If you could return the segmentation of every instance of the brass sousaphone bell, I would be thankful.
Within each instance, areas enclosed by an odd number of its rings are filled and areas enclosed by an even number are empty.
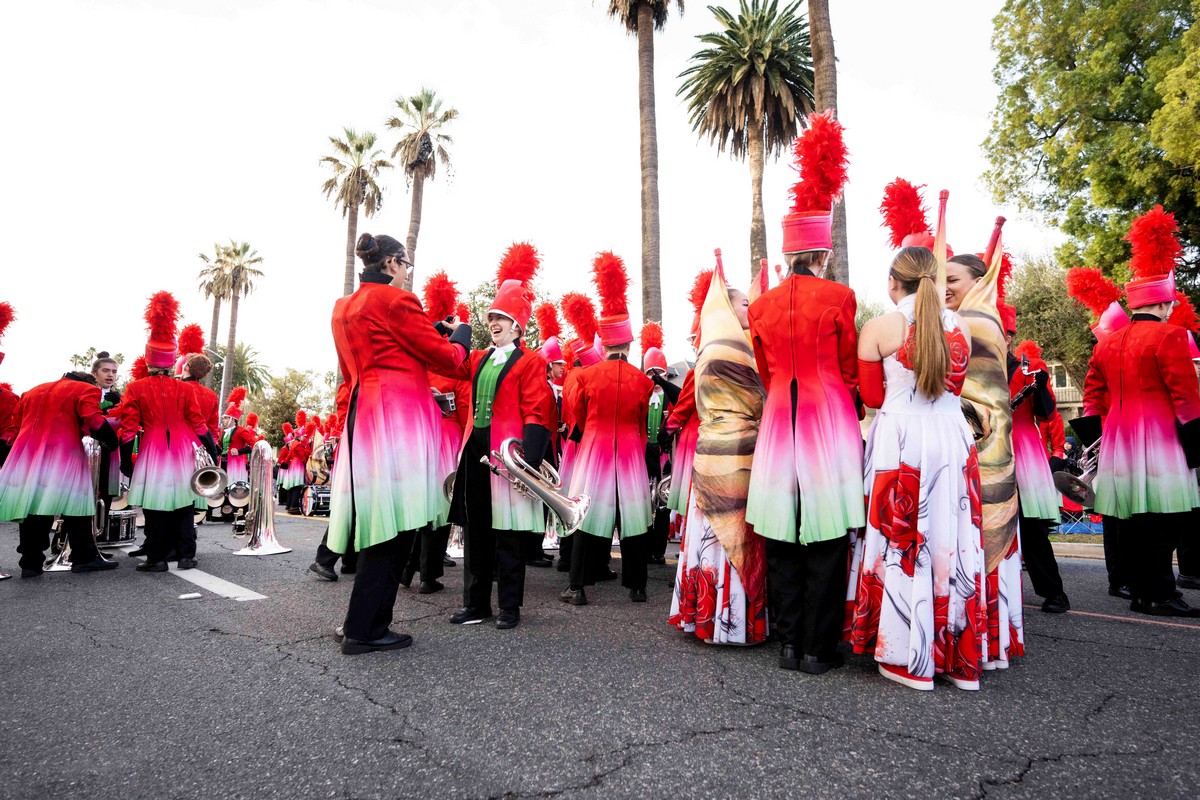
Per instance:
[[[480,459],[492,472],[508,481],[518,493],[540,499],[562,523],[564,535],[572,533],[579,528],[590,507],[590,496],[583,494],[573,498],[562,492],[562,484],[559,473],[546,461],[536,471],[524,460],[521,442],[515,436],[502,441],[500,449]]]

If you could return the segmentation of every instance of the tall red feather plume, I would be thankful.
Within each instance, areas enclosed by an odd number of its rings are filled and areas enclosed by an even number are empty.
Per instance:
[[[131,368],[131,379],[138,380],[148,377],[148,368],[146,362],[145,355],[136,358]]]
[[[298,409],[295,416],[295,425],[296,429],[303,429],[307,423],[307,413],[302,409]]]
[[[1182,254],[1182,248],[1175,235],[1178,228],[1173,214],[1165,212],[1161,205],[1156,205],[1153,209],[1133,221],[1129,232],[1125,239],[1130,242],[1132,250],[1130,265],[1133,274],[1138,277],[1153,277],[1165,275],[1175,268],[1177,260]]]
[[[627,290],[630,283],[625,265],[622,259],[610,251],[604,251],[597,254],[593,262],[593,279],[600,297],[600,315],[603,317],[627,314]]]
[[[1123,293],[1122,289],[1110,279],[1104,276],[1101,270],[1095,267],[1074,267],[1067,271],[1065,283],[1069,295],[1079,304],[1089,309],[1096,318],[1100,317],[1112,302],[1119,300]]]
[[[178,341],[177,350],[180,355],[199,354],[203,354],[205,343],[203,330],[199,324],[192,323],[185,326],[180,330]]]
[[[159,291],[150,298],[144,317],[147,324],[151,339],[158,341],[174,340],[176,335],[179,312],[179,303],[169,292]]]
[[[506,280],[517,280],[524,284],[528,285],[535,275],[540,267],[540,257],[535,247],[527,242],[513,243],[505,252],[497,269],[497,285],[501,284]]]
[[[246,427],[253,428],[257,427],[259,419],[257,414],[253,413],[247,415],[245,422]]]
[[[701,312],[704,302],[709,290],[712,281],[714,270],[708,269],[700,272],[696,277],[688,295],[688,299],[697,314]]]
[[[889,242],[893,248],[900,248],[903,240],[906,236],[916,233],[928,233],[930,229],[921,191],[925,185],[917,186],[902,178],[898,177],[885,187],[884,195],[879,209],[883,217],[882,225],[890,231]]]
[[[1014,266],[1011,256],[1007,251],[1003,251],[1001,257],[1001,266],[999,272],[997,284],[997,304],[1004,304],[1007,293],[1007,284],[1013,272]]]
[[[304,435],[309,438],[313,436],[316,431],[318,427],[315,421],[308,421],[304,427]]]
[[[15,313],[13,308],[9,302],[0,302],[0,338],[2,338],[6,330],[15,318]]]
[[[288,422],[283,422],[281,428],[285,434],[292,434],[294,431],[292,424]]]
[[[14,392],[13,388],[11,384],[6,382],[2,382],[4,383],[0,383],[0,391]]]
[[[462,322],[469,322],[471,317],[470,308],[466,303],[461,302],[456,305],[455,314]]]
[[[575,292],[570,292],[563,296],[561,303],[564,318],[571,326],[577,338],[589,343],[593,341],[598,329],[596,310],[592,300],[585,295]]]
[[[556,307],[551,302],[543,302],[534,309],[534,314],[539,329],[540,337],[543,343],[552,337],[559,337],[561,333],[561,328]]]
[[[455,306],[458,302],[458,291],[455,283],[449,279],[445,271],[440,271],[430,276],[423,287],[423,294],[424,304],[427,316],[432,322],[437,322],[453,315]]]
[[[818,211],[828,212],[840,196],[848,176],[848,152],[844,142],[844,127],[833,117],[832,112],[810,114],[807,128],[793,143],[794,166],[799,172],[799,179],[790,190],[793,203],[792,212]]]
[[[243,387],[238,386],[231,390],[227,398],[227,404],[231,404],[239,407],[245,399],[248,391]]]
[[[1043,353],[1041,347],[1035,342],[1031,340],[1023,340],[1018,344],[1014,350],[1014,354],[1019,358],[1024,355],[1028,358],[1031,363],[1042,358]]]
[[[1177,325],[1193,332],[1200,332],[1200,319],[1198,319],[1196,310],[1187,295],[1177,291],[1176,298],[1179,304],[1172,311],[1167,321],[1172,324]]]
[[[653,348],[663,349],[664,335],[661,326],[655,322],[648,322],[643,325],[639,335],[640,353],[645,354],[648,349]]]

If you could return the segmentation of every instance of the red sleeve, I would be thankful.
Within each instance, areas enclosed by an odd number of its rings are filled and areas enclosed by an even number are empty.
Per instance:
[[[219,418],[218,410],[220,402],[219,396],[214,392],[206,387],[202,387],[205,395],[209,402],[211,411],[208,422],[208,429],[215,442],[220,442],[222,434]]]
[[[752,307],[749,312],[753,351],[758,369],[764,388],[769,389],[770,383],[770,374],[767,360],[761,338],[757,332],[758,324],[758,319]]]
[[[1093,351],[1085,381],[1083,399],[1083,415],[1088,416],[1098,415],[1102,417],[1107,417],[1110,401],[1109,390],[1103,373],[1102,362],[1099,352],[1100,348],[1098,347]]]
[[[587,409],[586,386],[586,374],[581,373],[575,383],[573,395],[570,401],[570,406],[573,419],[575,426],[582,429],[586,420]]]
[[[558,429],[559,419],[557,404],[554,391],[548,381],[544,381],[543,402],[543,416],[547,423],[547,426],[552,433]]]
[[[14,444],[22,422],[24,410],[24,401],[21,397],[12,409],[10,414],[7,420],[0,419],[0,423],[4,423],[4,427],[0,427],[0,439],[2,439],[10,445]]]
[[[4,439],[8,442],[7,435],[7,430],[10,424],[19,402],[19,397],[13,392],[6,389],[0,388],[0,439]]]
[[[671,410],[664,424],[668,433],[673,434],[677,432],[687,425],[696,412],[694,377],[694,370],[689,370],[684,381],[678,402]]]
[[[860,358],[857,365],[859,382],[858,387],[859,396],[867,407],[878,409],[882,406],[886,393],[885,389],[883,363],[882,361],[868,361]]]
[[[640,438],[644,448],[648,443],[648,431],[646,422],[649,413],[650,399],[653,393],[655,386],[650,379],[639,373],[644,385],[644,389],[639,406],[639,418],[642,422],[638,427]]]
[[[522,360],[532,362],[524,366],[518,388],[518,400],[523,424],[535,424],[553,431],[554,427],[546,413],[545,394],[551,390],[545,378],[546,364],[542,357],[531,351],[527,351]]]
[[[416,296],[409,291],[400,290],[391,302],[389,310],[389,320],[395,321],[391,332],[406,351],[437,374],[464,379],[471,377],[469,369],[469,352],[460,345],[451,343],[437,332],[429,322]]]
[[[335,404],[336,404],[336,412],[335,432],[331,435],[336,436],[340,436],[344,422],[347,418],[350,395],[349,385],[345,378],[345,371],[342,369],[343,379],[337,388]],[[343,366],[339,355],[339,370]]]
[[[131,442],[136,436],[141,428],[141,420],[140,399],[141,389],[140,382],[133,382],[127,387],[119,407],[120,415],[118,438],[123,443]]]
[[[194,392],[189,391],[184,393],[184,400],[182,409],[185,422],[195,433],[199,437],[204,435],[208,430],[208,425],[205,419]]]
[[[857,334],[855,326],[856,300],[854,293],[850,291],[843,303],[838,316],[839,329],[838,354],[844,384],[852,396],[859,382],[857,348]]]
[[[1041,426],[1048,444],[1048,450],[1051,455],[1060,458],[1064,457],[1065,439],[1065,432],[1064,421],[1060,413],[1056,410],[1046,422]]]
[[[97,430],[105,424],[105,418],[99,407],[99,401],[102,394],[98,391],[89,391],[97,387],[87,386],[84,390],[79,392],[76,407],[76,411],[80,421],[83,435],[90,436],[92,431]]]
[[[1156,358],[1163,380],[1166,385],[1174,407],[1176,419],[1181,425],[1200,417],[1200,388],[1195,370],[1188,355],[1187,339],[1188,333],[1181,327],[1168,325],[1167,335],[1163,337],[1156,349]]]

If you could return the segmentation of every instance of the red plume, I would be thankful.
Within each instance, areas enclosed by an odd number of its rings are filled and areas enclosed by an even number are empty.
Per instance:
[[[701,312],[705,299],[707,296],[714,272],[711,268],[700,272],[696,277],[689,293],[688,298],[694,309],[697,314]]]
[[[466,303],[461,302],[457,304],[454,315],[458,317],[460,321],[469,322],[471,317],[470,308]]]
[[[527,242],[521,242],[512,244],[505,252],[497,269],[497,287],[506,280],[517,280],[527,286],[540,268],[540,257],[535,247]]]
[[[1002,251],[1001,264],[998,276],[997,287],[997,304],[1004,304],[1007,293],[1007,284],[1012,274],[1014,266],[1011,256],[1007,251]]]
[[[430,276],[424,286],[423,292],[424,304],[427,316],[433,322],[438,322],[454,314],[454,308],[458,301],[458,291],[455,283],[449,279],[445,271],[440,271]]]
[[[810,114],[807,128],[795,141],[793,147],[794,163],[799,173],[799,180],[791,189],[793,212],[819,211],[828,212],[840,196],[848,175],[848,153],[844,141],[844,127],[828,112]]]
[[[138,380],[148,377],[148,369],[144,355],[136,358],[131,368],[131,379]]]
[[[1120,299],[1123,293],[1121,288],[1110,279],[1104,276],[1100,269],[1095,267],[1074,267],[1067,271],[1065,283],[1069,294],[1077,303],[1089,309],[1095,317],[1099,318],[1112,303]]]
[[[900,248],[905,237],[915,233],[928,233],[930,229],[921,191],[925,185],[916,186],[904,179],[898,177],[886,186],[883,199],[879,208],[883,217],[883,226],[890,230],[890,243],[893,248]]]
[[[645,354],[648,349],[653,348],[663,349],[664,335],[661,326],[655,322],[646,322],[641,329],[639,340],[641,353]]]
[[[1038,344],[1031,340],[1023,340],[1018,344],[1014,350],[1014,354],[1018,357],[1025,355],[1031,363],[1041,359],[1042,357],[1042,350]]]
[[[1178,228],[1173,214],[1166,213],[1161,205],[1156,205],[1153,209],[1133,221],[1129,232],[1125,239],[1130,242],[1132,250],[1130,266],[1134,276],[1144,278],[1165,275],[1175,268],[1177,259],[1182,255],[1182,248],[1175,235]]]
[[[193,323],[183,327],[180,332],[178,342],[177,351],[180,355],[203,354],[205,343],[203,331],[200,325]]]
[[[152,341],[175,341],[179,312],[179,303],[169,292],[159,291],[151,297],[144,315]]]
[[[596,310],[592,300],[585,295],[571,291],[562,297],[561,305],[564,317],[574,330],[576,338],[583,340],[590,345],[596,335],[598,328]]]
[[[561,333],[561,326],[559,321],[556,307],[551,302],[543,302],[535,308],[534,313],[540,333],[540,338],[543,343],[552,337],[559,337]]]
[[[13,308],[9,302],[0,302],[0,337],[2,337],[7,329],[15,318],[15,314]]]
[[[294,429],[290,422],[284,422],[281,427],[285,435],[292,434],[294,431]]]
[[[235,406],[240,406],[244,401],[248,391],[243,387],[236,387],[231,390],[227,398],[227,404],[231,404]]]
[[[11,393],[15,393],[11,384],[6,382],[0,384],[0,391],[6,391]]]
[[[249,413],[246,418],[246,427],[252,428],[252,429],[257,427],[259,420],[258,415],[254,413]]]
[[[304,436],[311,439],[317,429],[317,423],[313,421],[309,421],[304,427]]]
[[[296,429],[303,429],[307,423],[307,413],[302,409],[298,409],[295,416],[295,425]]]
[[[1183,293],[1177,291],[1176,298],[1179,304],[1173,309],[1167,321],[1172,324],[1182,327],[1189,331],[1200,332],[1200,320],[1198,320],[1197,313],[1189,298]]]
[[[593,262],[593,279],[600,297],[600,315],[604,317],[628,314],[627,301],[627,290],[630,283],[624,262],[621,258],[610,251],[604,251],[597,254]]]

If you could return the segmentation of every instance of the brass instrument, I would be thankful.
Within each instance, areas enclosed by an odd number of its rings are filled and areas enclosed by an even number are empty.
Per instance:
[[[1010,399],[1010,409],[1016,409],[1036,387],[1036,380],[1031,383],[1027,382],[1019,391],[1015,396]],[[1027,377],[1038,372],[1030,369],[1030,364],[1027,356],[1022,354],[1020,364],[1020,372]]]
[[[101,445],[92,437],[86,436],[82,438],[83,450],[86,456],[93,489],[93,513],[91,519],[91,532],[95,542],[105,530],[107,525],[107,511],[99,494],[100,480]],[[51,545],[52,556],[45,562],[43,569],[48,572],[69,571],[72,565],[70,544],[60,518],[54,521],[52,528],[53,533]],[[97,548],[97,553],[101,559],[107,559]]]
[[[480,459],[492,472],[508,481],[518,493],[541,500],[559,520],[563,526],[563,535],[571,534],[579,528],[590,507],[590,498],[586,494],[570,497],[561,492],[562,486],[561,477],[549,463],[543,462],[539,470],[535,471],[524,459],[520,440],[513,436],[501,442],[500,449]]]
[[[453,496],[457,472],[456,470],[449,473],[443,480],[442,489],[444,497],[447,502],[453,502]]]
[[[1064,471],[1055,472],[1053,477],[1056,488],[1066,497],[1079,505],[1089,508],[1094,508],[1095,498],[1093,483],[1096,476],[1102,436],[1082,450],[1079,461],[1079,475]]]
[[[671,475],[666,475],[654,484],[652,492],[652,506],[655,513],[668,508],[672,479]]]
[[[250,487],[248,482],[244,481],[239,481],[229,485],[227,489],[227,500],[230,506],[235,509],[245,508],[249,504],[250,492]]]
[[[220,507],[228,481],[227,473],[222,469],[216,466],[207,450],[200,444],[193,442],[194,462],[195,469],[189,481],[190,487],[194,493],[208,501],[211,507],[216,500],[216,507]]]
[[[245,523],[245,532],[249,534],[249,539],[245,547],[235,552],[234,555],[270,555],[291,552],[291,548],[283,547],[277,540],[274,523],[274,505],[272,501],[274,455],[270,446],[266,441],[259,441],[252,448],[249,461],[249,502]]]

